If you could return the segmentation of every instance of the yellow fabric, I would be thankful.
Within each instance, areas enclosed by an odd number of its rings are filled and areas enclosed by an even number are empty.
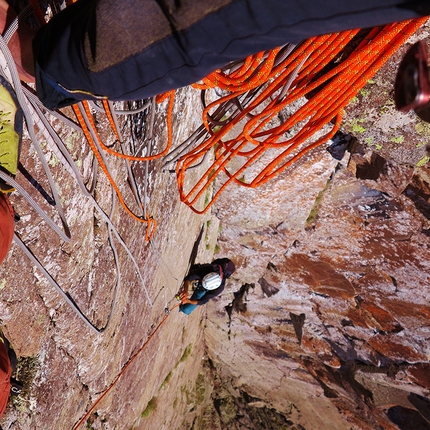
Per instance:
[[[10,94],[7,89],[0,85],[0,166],[6,171],[12,175],[16,175],[17,171],[19,150],[19,136],[15,130],[15,115],[17,108]]]

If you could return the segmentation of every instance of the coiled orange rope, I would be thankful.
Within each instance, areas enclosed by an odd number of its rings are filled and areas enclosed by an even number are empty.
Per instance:
[[[229,93],[204,108],[202,121],[210,137],[179,158],[176,167],[177,183],[181,201],[197,213],[206,213],[230,183],[252,188],[259,187],[279,174],[313,149],[327,142],[339,130],[343,117],[343,109],[365,84],[428,18],[423,18],[388,25],[373,29],[346,59],[344,49],[360,30],[355,30],[314,37],[304,42],[290,54],[280,60],[282,49],[278,48],[248,57],[239,68],[232,67],[228,72],[217,70],[193,86],[202,90],[217,87]],[[174,104],[174,90],[156,97],[157,104],[169,98],[167,110],[167,141],[165,149],[158,154],[141,157],[120,153],[108,147],[98,138],[100,146],[111,154],[127,160],[146,161],[162,157],[167,154],[172,144],[172,115]],[[200,178],[188,174],[190,168],[199,164],[208,152],[213,153],[213,161]],[[281,111],[303,101],[305,96],[310,98],[282,124],[275,126],[276,118]],[[210,114],[222,105],[230,102],[237,108],[230,108],[228,117],[215,121]],[[129,210],[111,176],[107,174],[108,179],[114,188],[126,212],[139,221],[151,223],[156,221],[138,217]],[[106,114],[119,139],[107,101],[103,101]],[[219,180],[219,189],[212,195],[212,185],[215,179]],[[336,66],[326,73],[324,69],[332,62],[336,62]],[[87,114],[91,118],[88,106],[84,104]],[[91,127],[97,133],[96,127],[92,122]],[[203,195],[206,200],[202,206]]]
[[[391,56],[427,19],[423,18],[389,25],[372,30],[353,52],[330,71],[320,76],[328,64],[339,57],[347,44],[357,34],[358,30],[320,36],[309,39],[279,64],[275,66],[275,59],[279,49],[247,58],[242,67],[229,74],[218,69],[194,87],[201,89],[219,87],[230,93],[204,108],[202,121],[211,136],[179,159],[176,167],[177,181],[181,200],[197,213],[205,213],[229,184],[234,183],[242,186],[254,188],[266,183],[313,149],[328,141],[340,127],[344,108],[357,93]],[[246,106],[226,120],[216,132],[209,113],[221,105],[259,87],[259,94]],[[214,151],[214,160],[200,178],[191,185],[186,185],[193,179],[186,174],[189,168],[199,163],[207,152]],[[315,90],[319,91],[299,108],[281,125],[273,125],[278,114],[285,107],[301,100]],[[220,187],[211,198],[207,198],[215,178],[221,179]],[[296,70],[301,67],[300,73],[293,81],[285,97],[283,89]],[[261,168],[257,163],[264,157],[270,157],[270,161]],[[205,195],[205,207],[201,208],[199,201]],[[286,139],[287,133],[295,135]],[[229,133],[237,135],[230,139]],[[235,168],[233,161],[240,166]],[[327,125],[329,130],[323,131]],[[323,136],[318,135],[322,130]]]

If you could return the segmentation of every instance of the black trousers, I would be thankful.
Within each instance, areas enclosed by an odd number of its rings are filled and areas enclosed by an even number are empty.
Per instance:
[[[151,0],[80,0],[56,16],[38,32],[33,44],[35,59],[37,92],[46,107],[53,108],[67,105],[79,100],[106,97],[112,100],[128,100],[141,99],[195,82],[231,61],[290,42],[294,43],[316,35],[356,28],[370,27],[418,17],[430,13],[429,0],[407,1],[389,0]]]

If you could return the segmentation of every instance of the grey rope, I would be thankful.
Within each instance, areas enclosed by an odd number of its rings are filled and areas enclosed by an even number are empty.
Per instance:
[[[7,174],[1,171],[0,172],[0,178],[2,179],[10,185],[14,187],[30,204],[36,211],[55,232],[60,238],[66,242],[70,242],[70,237],[65,235],[64,233],[44,211],[40,207],[31,196],[27,193],[25,189],[11,177]]]
[[[29,249],[22,241],[16,233],[14,235],[14,241],[41,272],[50,283],[62,297],[66,302],[79,317],[89,328],[99,334],[99,330],[92,324],[71,299],[69,295],[62,290],[51,276],[39,261]]]
[[[27,105],[25,97],[23,93],[21,83],[15,65],[13,58],[7,46],[7,44],[2,36],[0,36],[0,48],[5,56],[15,89],[18,101],[23,111],[27,125],[27,129],[35,149],[41,162],[49,183],[57,211],[63,225],[64,231],[67,237],[70,238],[70,233],[65,216],[52,175],[37,140],[34,129],[34,125],[30,110]]]
[[[148,194],[147,187],[149,175],[149,161],[145,161],[145,165],[144,178],[143,183],[144,181],[143,199],[140,195],[136,182],[134,174],[128,162],[127,167],[131,185],[137,201],[139,205],[143,208],[143,215],[147,217],[147,208]],[[165,268],[176,282],[177,287],[180,281],[174,275],[156,247],[152,238],[149,242],[150,247],[157,257],[163,263],[160,267],[164,277],[167,282],[167,288],[171,294],[172,293],[169,284],[169,277],[166,273]],[[112,102],[108,102],[110,107],[115,126],[120,137],[122,149],[124,150],[122,143],[122,135],[119,126],[117,116],[117,110],[115,110]],[[147,154],[151,154],[151,147],[152,139],[150,139],[146,149]],[[164,292],[164,299],[167,307],[168,303],[166,296],[166,291],[164,285],[161,290]],[[152,107],[153,111],[155,111],[155,106],[153,102]],[[155,113],[151,113],[151,117],[155,117]],[[149,134],[154,133],[151,128]],[[153,234],[156,235],[157,231]],[[152,122],[152,128],[153,126],[153,120]],[[158,297],[158,293],[155,299]]]
[[[93,138],[93,140],[102,158],[107,170],[111,174],[104,152],[101,148],[93,131],[86,114],[83,108],[81,103],[79,103],[78,106],[82,115]],[[150,298],[146,287],[144,281],[143,277],[135,260],[130,253],[129,255],[133,262],[134,262],[137,273],[141,281],[148,301],[151,307],[154,306]],[[112,224],[109,218],[103,213],[103,215],[109,220],[109,224]]]
[[[78,132],[83,133],[80,126],[58,111],[53,111],[45,107],[37,96],[26,87],[22,87],[24,93],[26,97],[33,105],[37,105],[39,108],[44,110],[59,120],[66,125]]]
[[[0,38],[0,47],[4,55],[14,84],[17,97],[25,115],[28,131],[48,178],[66,234],[66,236],[26,191],[11,177],[0,171],[0,177],[16,188],[53,230],[66,242],[70,242],[70,233],[61,206],[58,206],[58,196],[48,167],[37,141],[34,131],[33,117],[41,129],[48,142],[50,149],[53,150],[70,175],[75,178],[79,186],[108,227],[109,240],[114,256],[117,273],[117,281],[115,286],[111,309],[105,327],[100,329],[94,326],[80,310],[68,294],[64,292],[20,238],[15,233],[15,242],[41,271],[49,282],[66,301],[66,302],[83,321],[90,328],[98,333],[102,333],[108,326],[114,311],[121,279],[121,274],[118,256],[113,238],[115,236],[131,259],[144,288],[150,307],[152,303],[145,286],[143,278],[138,265],[131,252],[108,217],[100,207],[85,186],[79,171],[65,146],[53,128],[46,119],[41,111],[41,107],[70,127],[81,132],[81,128],[76,124],[61,114],[46,109],[32,92],[22,86],[11,54],[7,46],[7,42],[12,36],[18,25],[18,17],[7,31],[5,38]],[[113,195],[112,199],[111,216],[114,211],[116,196],[112,189]],[[31,103],[30,108],[27,104],[27,100]]]

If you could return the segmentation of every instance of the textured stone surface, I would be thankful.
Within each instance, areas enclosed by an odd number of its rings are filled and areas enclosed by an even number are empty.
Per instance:
[[[145,243],[145,227],[127,217],[117,203],[111,218],[138,263],[142,276],[140,280],[130,259],[117,239],[112,240],[118,252],[121,278],[109,325],[101,335],[90,331],[16,245],[0,269],[1,279],[0,315],[2,328],[14,347],[20,360],[18,378],[25,376],[24,393],[10,403],[1,423],[3,429],[71,429],[114,380],[128,360],[137,352],[165,316],[164,307],[177,304],[174,297],[188,268],[191,251],[199,233],[204,228],[197,260],[206,261],[212,257],[218,226],[216,219],[198,217],[178,201],[174,175],[161,169],[161,163],[151,163],[148,181],[148,211],[159,223],[151,244]],[[199,309],[189,317],[174,311],[157,333],[81,428],[160,428],[160,420],[179,428],[185,416],[193,421],[192,398],[204,351],[200,321],[203,311]],[[113,305],[118,272],[114,262],[106,225],[57,160],[52,166],[72,232],[72,241],[64,245],[20,196],[12,195],[12,201],[22,218],[15,230],[57,282],[75,301],[86,316],[100,329],[106,325]],[[88,181],[92,157],[82,136],[63,127],[63,138]],[[22,156],[26,167],[45,189],[49,190],[33,151],[26,140]],[[101,171],[94,194],[107,214],[111,212],[112,194]],[[122,163],[109,158],[113,173],[131,207],[137,209],[126,183],[126,173]],[[156,124],[156,136],[152,143],[159,148],[164,145],[166,134],[163,115],[159,115]],[[177,140],[183,140],[197,124],[190,117],[188,123],[182,123],[175,130]],[[158,399],[158,406],[147,416],[141,415],[153,397]],[[191,110],[193,100],[185,90],[178,98],[178,107],[183,97],[187,99]],[[27,190],[47,208],[46,202],[26,183]],[[142,193],[145,182],[142,170],[136,169]],[[49,148],[45,148],[46,158],[52,161],[55,157]],[[99,123],[100,130],[108,129],[107,124]],[[188,113],[181,108],[177,116]],[[151,307],[146,295],[146,290],[152,302]],[[163,405],[174,405],[168,411]]]
[[[405,393],[415,393],[421,398],[428,397],[428,379],[425,375],[429,359],[427,319],[429,309],[428,266],[430,250],[427,232],[429,219],[410,199],[406,191],[414,183],[420,183],[420,194],[427,197],[429,188],[426,170],[418,171],[381,159],[382,164],[390,164],[380,179],[358,179],[351,165],[359,157],[372,157],[369,153],[346,155],[337,167],[326,151],[313,153],[319,164],[303,165],[289,173],[290,189],[283,180],[283,208],[291,207],[279,213],[264,212],[277,198],[278,188],[272,185],[257,195],[242,190],[234,194],[236,204],[233,208],[228,205],[228,196],[217,205],[217,212],[223,229],[219,240],[220,252],[239,261],[239,270],[233,276],[231,291],[239,291],[247,280],[246,294],[227,293],[215,303],[209,304],[206,337],[211,358],[220,372],[234,377],[236,386],[290,417],[291,407],[300,411],[293,418],[305,428],[328,428],[318,420],[323,409],[324,420],[330,419],[334,428],[397,428],[387,414],[371,400],[387,386]],[[357,368],[375,385],[370,389],[358,381]],[[295,184],[304,182],[305,176],[307,188],[294,191]],[[238,218],[238,206],[245,212],[243,219]],[[244,239],[253,237],[252,248]],[[312,175],[315,165],[321,170]]]
[[[121,270],[121,284],[110,324],[101,336],[89,331],[17,247],[13,247],[6,263],[0,269],[0,320],[20,359],[20,375],[27,375],[24,393],[10,404],[1,424],[5,430],[71,428],[103,393],[164,318],[164,307],[175,304],[173,297],[187,269],[193,245],[203,226],[198,261],[210,261],[219,232],[219,256],[231,256],[238,268],[223,294],[206,307],[187,317],[174,311],[83,426],[96,429],[302,429],[415,429],[429,425],[429,350],[430,170],[416,165],[423,157],[429,127],[412,116],[396,113],[389,98],[397,59],[386,66],[348,108],[344,128],[359,138],[340,163],[320,147],[273,181],[256,190],[231,186],[214,207],[217,218],[197,217],[178,201],[174,177],[157,163],[150,163],[148,212],[160,221],[151,246],[144,242],[145,228],[124,217],[123,211],[116,206],[111,217],[139,264],[143,280],[139,279],[129,257],[115,239]],[[117,276],[106,226],[58,162],[49,146],[43,148],[55,175],[74,237],[70,245],[61,242],[18,195],[12,199],[22,218],[16,230],[46,268],[99,328],[108,322]],[[182,141],[196,126],[197,96],[182,90],[176,109],[176,140]],[[85,180],[89,181],[92,158],[81,136],[65,129],[60,132],[74,158],[79,161]],[[44,189],[48,187],[32,149],[25,142],[24,164]],[[94,192],[104,211],[111,212],[112,196],[105,180],[101,177]],[[166,140],[163,114],[159,115],[153,144],[159,149]],[[114,174],[126,193],[126,173],[120,163],[112,162]],[[40,202],[41,196],[26,185]],[[141,180],[146,171],[137,168]],[[133,197],[127,193],[127,200],[133,206]],[[150,307],[145,288],[154,304]]]

